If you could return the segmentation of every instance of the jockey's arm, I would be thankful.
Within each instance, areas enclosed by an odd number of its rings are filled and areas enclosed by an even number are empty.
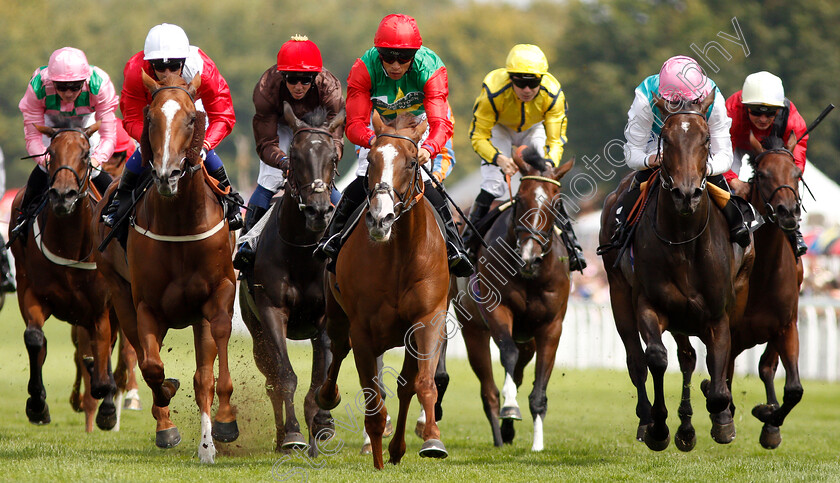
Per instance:
[[[656,157],[656,143],[649,142],[653,136],[652,130],[654,119],[653,113],[647,98],[638,88],[635,92],[634,100],[628,112],[628,121],[624,131],[626,141],[624,147],[625,160],[629,168],[638,171],[646,169],[652,166],[651,161]]]
[[[710,156],[709,162],[710,166],[709,175],[715,175],[722,174],[730,170],[733,162],[733,151],[731,139],[730,129],[732,121],[728,115],[725,104],[725,100],[719,89],[715,89],[715,99],[711,114],[708,120],[708,125],[711,139]]]
[[[565,94],[561,91],[554,105],[550,110],[546,112],[544,119],[544,126],[546,134],[546,143],[548,147],[548,151],[547,156],[555,167],[559,166],[561,161],[565,143],[567,142],[566,132],[567,124]]]

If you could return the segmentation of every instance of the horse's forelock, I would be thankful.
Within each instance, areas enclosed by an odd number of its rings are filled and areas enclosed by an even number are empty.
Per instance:
[[[767,150],[771,150],[786,149],[784,141],[781,137],[777,136],[768,136],[761,141],[762,147]]]
[[[318,106],[313,110],[305,114],[300,118],[308,125],[314,127],[318,127],[322,126],[326,124],[328,112],[323,106]]]

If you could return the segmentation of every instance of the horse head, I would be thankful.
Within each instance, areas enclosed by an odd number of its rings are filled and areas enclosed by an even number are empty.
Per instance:
[[[87,195],[87,190],[91,172],[90,146],[90,138],[98,129],[101,123],[97,122],[86,129],[72,127],[62,128],[47,127],[40,125],[35,126],[38,131],[51,138],[48,154],[47,169],[50,179],[50,186],[48,192],[48,197],[54,213],[58,216],[66,216],[73,213],[78,201]]]
[[[327,118],[327,112],[322,106],[308,113],[301,119],[297,118],[289,104],[284,101],[284,116],[286,123],[294,130],[289,152],[289,168],[287,177],[290,193],[305,217],[307,230],[318,232],[325,230],[328,220],[334,209],[330,201],[331,189],[336,172],[339,156],[331,132],[345,121],[345,113],[342,109],[330,122]]]
[[[169,74],[161,81],[156,81],[143,72],[143,83],[151,95],[152,101],[146,109],[143,137],[141,141],[141,151],[144,156],[144,163],[150,163],[154,181],[158,191],[162,196],[169,197],[176,196],[178,189],[178,182],[187,169],[193,168],[200,164],[200,153],[204,130],[204,114],[196,110],[194,98],[201,81],[198,74],[188,85],[179,75]]]
[[[666,116],[661,130],[659,151],[661,163],[660,177],[662,181],[662,187],[671,194],[676,209],[681,215],[686,216],[693,214],[699,205],[706,184],[707,164],[710,154],[710,132],[706,118],[706,114],[714,99],[714,93],[695,103],[670,103],[663,98],[658,98],[654,105]]]
[[[796,136],[792,135],[787,147],[781,138],[773,136],[765,139],[763,145],[757,142],[753,143],[755,137],[751,132],[751,143],[756,148],[749,161],[754,173],[751,182],[753,203],[764,217],[770,221],[777,224],[782,230],[789,231],[798,228],[801,214],[801,200],[798,189],[798,184],[802,177],[802,171],[796,166],[792,152],[796,142]]]
[[[537,277],[546,255],[550,253],[554,240],[553,233],[556,219],[562,216],[558,207],[561,202],[561,186],[560,179],[575,165],[573,159],[556,168],[547,163],[541,158],[528,162],[517,152],[513,159],[523,176],[517,192],[512,210],[512,229],[516,244],[516,250],[524,263],[519,271],[523,278],[529,279]]]
[[[379,242],[387,241],[390,237],[392,225],[401,215],[409,210],[423,195],[423,184],[418,165],[418,143],[426,130],[427,124],[425,120],[418,123],[416,117],[410,114],[401,114],[391,123],[386,124],[380,117],[378,112],[374,111],[372,121],[376,139],[370,150],[368,157],[369,162],[367,187],[369,194],[369,208],[365,219],[371,240]]]

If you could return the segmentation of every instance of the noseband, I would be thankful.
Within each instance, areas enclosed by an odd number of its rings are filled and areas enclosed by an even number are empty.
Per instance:
[[[786,184],[781,185],[775,188],[771,193],[769,197],[765,197],[764,193],[758,185],[758,179],[760,179],[757,169],[762,158],[768,154],[773,153],[782,154],[786,155],[790,162],[795,165],[793,153],[787,149],[783,148],[778,148],[764,151],[755,157],[753,162],[756,168],[755,176],[756,180],[753,185],[758,191],[767,212],[764,218],[774,224],[778,224],[778,217],[771,203],[776,194],[783,189],[789,189],[793,194],[796,200],[795,208],[800,208],[801,204],[801,198],[795,188]],[[802,177],[800,174],[799,181],[802,181]]]
[[[319,178],[317,178],[310,183],[299,187],[293,173],[293,169],[295,162],[298,158],[294,145],[295,138],[301,133],[313,133],[327,136],[331,140],[333,135],[328,131],[323,129],[311,127],[304,127],[294,132],[290,145],[289,162],[287,181],[289,185],[290,195],[297,202],[299,210],[303,210],[306,206],[303,200],[303,190],[309,190],[313,193],[323,193],[333,186],[335,177],[338,173],[336,164],[333,167],[333,180],[329,185]]]
[[[522,245],[529,239],[533,239],[541,247],[541,254],[536,258],[543,259],[552,249],[553,233],[554,221],[549,223],[549,227],[545,230],[540,230],[519,223],[520,219],[517,216],[517,205],[521,202],[521,198],[518,193],[513,201],[513,210],[511,215],[514,219],[514,231],[516,242],[516,252],[521,256]],[[539,176],[523,176],[520,181],[531,180],[550,183],[562,188],[562,184],[560,182],[550,178]],[[519,237],[520,232],[527,235],[523,238]]]
[[[415,156],[411,160],[409,164],[409,168],[413,169],[413,180],[402,194],[396,193],[390,185],[386,182],[379,182],[375,184],[373,190],[368,195],[368,204],[373,197],[382,194],[388,195],[394,204],[395,220],[415,206],[418,201],[423,197],[425,189],[425,185],[422,180],[417,154],[418,147],[416,142],[409,137],[397,134],[382,133],[377,135],[377,138],[384,137],[396,138],[410,142],[415,148]],[[365,190],[370,185],[366,182],[364,182]]]

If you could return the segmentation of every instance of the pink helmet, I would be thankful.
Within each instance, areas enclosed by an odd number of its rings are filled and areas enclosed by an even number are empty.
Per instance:
[[[53,52],[49,59],[48,68],[49,79],[54,82],[68,82],[86,80],[90,77],[92,71],[84,53],[78,49],[70,47],[64,47]]]
[[[663,65],[659,74],[659,92],[662,97],[671,102],[682,101],[693,101],[707,97],[712,92],[712,84],[698,63],[690,57],[684,56],[674,56],[667,60]]]

